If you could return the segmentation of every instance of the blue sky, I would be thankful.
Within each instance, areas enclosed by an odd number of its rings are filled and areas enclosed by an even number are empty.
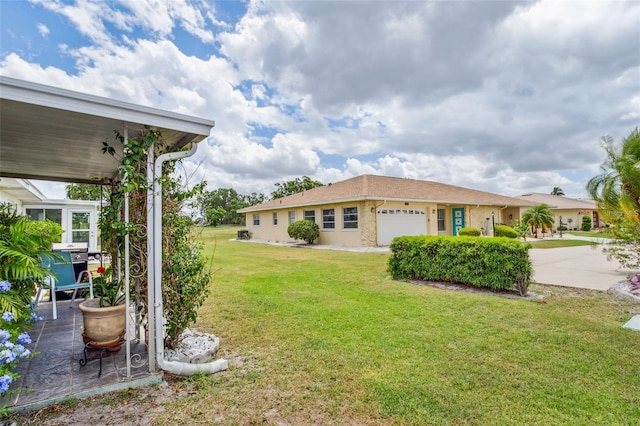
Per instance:
[[[508,195],[549,191],[559,185],[568,196],[584,197],[586,180],[598,173],[604,156],[599,137],[610,134],[617,142],[640,124],[640,3],[636,1],[565,2],[561,1],[502,2],[352,1],[256,1],[126,0],[105,2],[25,0],[0,2],[0,74],[215,120],[217,126],[194,158],[185,163],[185,171],[191,182],[206,180],[210,189],[233,188],[242,193],[273,192],[275,183],[306,175],[327,184],[365,173],[433,180]],[[59,184],[38,184],[49,197],[63,197]]]

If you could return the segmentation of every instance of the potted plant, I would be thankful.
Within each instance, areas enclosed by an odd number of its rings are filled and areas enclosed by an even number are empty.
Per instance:
[[[79,307],[83,314],[84,327],[83,338],[85,344],[89,344],[95,348],[109,348],[113,351],[119,350],[121,341],[124,335],[126,327],[126,314],[125,295],[122,282],[114,277],[110,268],[99,267],[96,275],[93,279],[94,298],[83,301]]]

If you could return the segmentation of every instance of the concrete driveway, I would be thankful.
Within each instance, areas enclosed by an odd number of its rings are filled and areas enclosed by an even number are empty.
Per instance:
[[[598,290],[605,291],[620,281],[625,280],[633,271],[621,268],[620,264],[615,260],[608,261],[606,256],[602,251],[602,245],[584,246],[547,249],[529,249],[534,271],[533,281],[538,283]]]

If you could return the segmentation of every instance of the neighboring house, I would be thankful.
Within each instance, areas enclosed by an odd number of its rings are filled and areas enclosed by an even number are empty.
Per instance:
[[[96,201],[70,200],[59,200],[47,199],[35,186],[25,179],[2,177],[0,181],[0,203],[9,203],[15,206],[16,210],[20,213],[28,215],[32,220],[41,220],[48,219],[60,224],[64,232],[61,237],[61,243],[87,243],[89,253],[99,251],[97,223],[100,203]]]
[[[583,216],[590,216],[592,220],[592,228],[598,228],[604,225],[599,216],[596,204],[593,200],[581,199],[576,199],[562,196],[538,193],[530,193],[522,195],[516,198],[529,201],[537,205],[545,203],[550,206],[555,216],[553,230],[557,230],[560,225],[560,217],[562,217],[562,221],[565,227],[569,229],[580,230]]]
[[[287,232],[288,224],[298,220],[307,219],[316,222],[321,230],[317,244],[354,247],[388,246],[394,237],[406,235],[456,235],[461,227],[473,227],[481,229],[485,234],[492,235],[493,223],[509,223],[518,218],[521,209],[536,205],[524,200],[466,188],[428,181],[369,175],[363,175],[335,183],[330,184],[239,210],[246,215],[247,228],[253,238],[270,241],[293,242]]]

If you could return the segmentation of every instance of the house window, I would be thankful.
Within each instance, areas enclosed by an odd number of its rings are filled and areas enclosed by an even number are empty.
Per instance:
[[[438,209],[437,212],[437,221],[438,231],[444,231],[446,230],[445,219],[445,209]]]
[[[253,225],[255,226],[259,226],[260,224],[260,215],[258,214],[254,214],[253,217]]]
[[[343,209],[343,229],[358,229],[358,214],[357,207],[349,207]]]
[[[323,209],[322,211],[322,215],[323,229],[335,229],[335,210],[333,209]]]
[[[277,214],[275,211],[273,214],[273,225],[277,225],[278,223],[278,219]]]
[[[26,208],[26,214],[31,220],[36,221],[50,220],[62,226],[62,209],[44,209],[40,208],[36,209],[32,208]]]
[[[288,212],[289,220],[289,224],[295,222],[295,211],[290,211]]]
[[[305,210],[304,213],[304,218],[305,220],[309,220],[315,223],[315,210]]]

